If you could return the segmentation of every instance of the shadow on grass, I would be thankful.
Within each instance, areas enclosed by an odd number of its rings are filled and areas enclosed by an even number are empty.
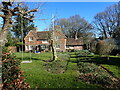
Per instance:
[[[80,55],[78,59],[77,57],[77,61],[80,62],[87,62],[99,64],[106,64],[111,65],[115,65],[120,67],[120,58],[114,57],[109,57],[109,59],[108,61],[108,57],[99,57],[101,56],[97,57],[87,56],[88,57],[84,56],[81,56],[80,58]]]

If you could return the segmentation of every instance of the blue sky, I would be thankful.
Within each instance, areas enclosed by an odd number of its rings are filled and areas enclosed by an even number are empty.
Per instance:
[[[93,19],[93,18],[96,14],[105,10],[105,8],[116,3],[117,2],[46,2],[42,7],[43,10],[41,14],[37,14],[35,19],[35,24],[39,29],[39,31],[41,31],[48,27],[50,25],[51,21],[50,19],[52,18],[52,14],[54,14],[56,17],[56,19],[63,18],[70,18],[68,17],[72,16],[76,14],[79,14],[80,16],[85,18],[85,19],[91,23]],[[48,19],[44,21],[40,20],[36,20],[37,19],[39,18],[40,19]]]
[[[39,31],[43,31],[44,29],[49,28],[47,27],[51,24],[52,20],[51,22],[52,15],[53,13],[56,17],[56,19],[63,18],[70,18],[68,17],[72,16],[76,14],[79,14],[80,16],[85,18],[85,19],[91,23],[93,19],[93,18],[96,14],[105,10],[105,8],[118,2],[93,2],[91,1],[96,1],[94,0],[90,0],[90,2],[86,2],[89,0],[78,0],[81,1],[87,1],[85,2],[45,2],[42,7],[41,10],[42,8],[42,13],[39,12],[37,13],[36,14],[34,22],[35,22],[35,26],[37,26],[39,30]],[[34,8],[36,6],[32,5],[35,4],[35,3],[29,2],[28,4],[30,8]],[[42,20],[36,20],[38,19],[48,19],[44,21]],[[103,0],[106,1],[112,1],[110,0]],[[50,1],[51,0],[46,0],[46,1]],[[73,1],[75,0],[71,0],[69,1]],[[99,0],[97,0],[97,1],[101,1]],[[38,4],[39,4],[41,3],[36,3]],[[61,0],[56,0],[59,1]],[[63,0],[66,1],[68,0]],[[42,0],[38,0],[40,1]],[[117,1],[119,0],[115,0]],[[52,0],[53,1],[55,0]]]

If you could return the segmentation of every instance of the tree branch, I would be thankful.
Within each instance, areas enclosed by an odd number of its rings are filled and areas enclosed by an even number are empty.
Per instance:
[[[33,22],[33,18],[30,18],[26,16],[23,16],[23,18],[27,19],[32,22]]]
[[[37,12],[39,10],[35,9],[33,9],[26,12],[21,14],[25,15],[31,12]]]
[[[4,18],[6,16],[1,14],[0,13],[0,17]]]

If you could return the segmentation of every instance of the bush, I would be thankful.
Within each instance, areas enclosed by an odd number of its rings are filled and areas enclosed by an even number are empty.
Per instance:
[[[96,53],[100,55],[109,55],[112,51],[113,50],[114,50],[116,46],[115,42],[111,39],[109,40],[110,39],[106,40],[108,39],[104,40],[101,40],[97,43],[96,48]]]
[[[52,62],[48,62],[43,65],[48,72],[54,73],[58,74],[56,73],[64,73],[66,69],[67,65],[67,61],[63,60],[56,60]]]
[[[12,89],[10,88],[14,89],[25,88],[29,88],[30,87],[29,84],[28,84],[24,82],[23,71],[21,71],[19,66],[20,64],[21,63],[17,60],[15,60],[15,56],[12,54],[8,52],[10,51],[6,49],[8,48],[4,48],[3,50],[2,59],[2,72],[3,76],[2,74],[3,85],[3,89]]]
[[[85,73],[92,73],[96,72],[96,69],[98,71],[99,70],[97,65],[96,65],[92,63],[93,64],[89,63],[79,62],[78,64],[79,70],[80,72]]]

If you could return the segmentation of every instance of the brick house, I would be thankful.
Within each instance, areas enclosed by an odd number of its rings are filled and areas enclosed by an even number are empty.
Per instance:
[[[31,30],[24,39],[25,41],[25,51],[35,50],[39,52],[41,51],[45,51],[46,49],[46,51],[50,50],[50,39],[51,31],[41,31],[39,32],[36,26],[35,28],[32,32]],[[54,37],[56,41],[55,40],[56,44],[56,50],[59,51],[65,51],[66,49],[66,37],[59,29],[61,28],[57,27],[54,33]]]
[[[84,46],[83,42],[83,38],[73,39],[75,38],[69,38],[67,39],[66,48],[68,50],[83,50],[83,46]]]

